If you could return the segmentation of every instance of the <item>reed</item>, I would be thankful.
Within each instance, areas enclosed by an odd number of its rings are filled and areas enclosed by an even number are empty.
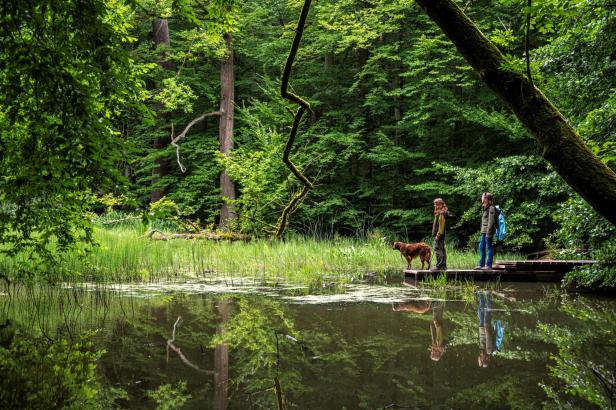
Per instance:
[[[304,237],[292,237],[283,241],[255,240],[248,242],[239,241],[235,242],[179,239],[166,241],[152,240],[144,236],[145,228],[137,223],[119,227],[97,229],[95,235],[98,245],[91,253],[73,252],[68,254],[60,262],[42,267],[42,275],[53,281],[140,282],[202,278],[252,277],[265,282],[278,281],[305,283],[345,283],[368,276],[379,279],[394,276],[402,277],[402,271],[406,263],[384,238],[367,238],[363,239],[341,238],[321,240]],[[477,252],[448,249],[448,266],[452,268],[473,267],[478,259]],[[16,265],[16,261],[3,256],[0,260],[0,268],[9,273]],[[515,258],[517,255],[502,255],[503,258]]]

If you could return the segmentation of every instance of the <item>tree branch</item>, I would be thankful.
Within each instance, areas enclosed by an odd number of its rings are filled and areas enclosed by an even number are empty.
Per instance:
[[[565,118],[546,96],[535,86],[529,80],[524,73],[513,69],[498,49],[459,8],[452,0],[415,0],[429,16],[443,31],[470,65],[477,71],[481,80],[508,105],[521,122],[537,140],[543,157],[552,165],[557,173],[599,213],[616,226],[616,174],[594,154]]]
[[[530,41],[529,37],[530,35],[531,11],[532,0],[528,0],[527,7],[528,7],[526,19],[525,47],[525,54],[526,62],[527,76],[529,81],[532,86],[533,84],[531,73],[530,62],[530,57],[529,53]]]
[[[285,66],[281,82],[281,95],[282,97],[301,106],[295,114],[293,125],[283,153],[283,161],[290,170],[300,181],[303,185],[302,189],[299,193],[295,194],[289,203],[284,209],[278,221],[276,232],[276,237],[279,238],[283,235],[287,225],[289,216],[303,197],[313,188],[313,184],[293,163],[289,157],[292,148],[295,141],[300,122],[305,112],[311,110],[309,103],[304,99],[288,90],[289,81],[293,64],[299,47],[311,3],[311,0],[304,0],[303,7],[295,31],[295,36]]]
[[[185,364],[198,371],[202,373],[212,375],[216,373],[211,370],[205,370],[200,368],[188,360],[179,347],[175,346],[176,331],[178,326],[182,323],[182,318],[183,317],[179,316],[174,324],[172,334],[172,338],[167,340],[167,363],[169,359],[169,349],[171,349],[177,353],[180,358]]]
[[[207,117],[218,116],[222,115],[222,109],[221,111],[217,111],[206,113],[192,120],[184,129],[178,136],[174,136],[174,126],[172,122],[171,141],[171,145],[176,148],[176,154],[177,162],[179,166],[182,173],[186,173],[186,169],[183,165],[180,160],[179,149],[179,145],[176,144],[180,139],[184,138],[190,129],[196,124],[202,121]]]

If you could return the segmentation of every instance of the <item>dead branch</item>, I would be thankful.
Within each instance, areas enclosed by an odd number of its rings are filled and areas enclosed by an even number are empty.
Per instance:
[[[178,136],[174,136],[174,126],[172,123],[171,140],[171,145],[176,148],[176,154],[177,162],[179,166],[182,173],[186,173],[186,169],[183,165],[180,160],[179,151],[179,145],[176,144],[180,139],[184,138],[190,129],[196,124],[204,120],[205,118],[215,116],[219,116],[223,114],[222,110],[204,114],[192,120],[184,129]]]
[[[139,220],[143,218],[140,216],[129,216],[131,217],[127,217],[109,221],[106,221],[101,224],[106,225],[108,225],[117,223],[126,222],[124,221]]]
[[[175,346],[176,333],[177,327],[182,323],[182,318],[183,317],[179,316],[174,324],[172,334],[172,338],[167,340],[167,364],[169,361],[169,349],[175,351],[183,362],[190,367],[202,373],[214,376],[215,372],[211,370],[205,370],[200,368],[188,360],[179,347]]]
[[[246,235],[233,233],[200,231],[197,233],[180,233],[166,234],[158,230],[154,229],[147,232],[144,236],[154,240],[161,240],[166,241],[176,239],[187,239],[220,240],[228,240],[233,241],[242,240],[247,241],[251,239],[250,236]]]
[[[297,53],[310,7],[311,0],[304,0],[303,7],[297,25],[293,42],[285,66],[281,82],[281,95],[282,97],[301,106],[295,114],[293,125],[283,153],[283,161],[288,168],[300,181],[303,185],[303,189],[293,196],[290,202],[284,209],[278,221],[276,232],[276,237],[279,238],[284,234],[288,221],[289,216],[294,210],[297,205],[313,187],[313,183],[294,165],[289,156],[294,143],[301,120],[306,111],[312,112],[309,103],[299,96],[293,93],[288,90],[290,76],[294,60]]]

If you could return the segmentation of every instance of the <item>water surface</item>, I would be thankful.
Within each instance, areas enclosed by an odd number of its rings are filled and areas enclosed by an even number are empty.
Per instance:
[[[98,329],[92,337],[95,347],[106,351],[97,363],[97,371],[106,386],[120,388],[128,394],[117,402],[126,408],[155,408],[151,392],[166,384],[185,400],[185,409],[277,408],[280,397],[287,408],[315,409],[434,408],[527,408],[558,407],[565,403],[587,408],[610,402],[599,375],[615,375],[616,351],[612,335],[615,325],[616,301],[602,297],[563,294],[559,287],[533,284],[501,284],[497,289],[475,292],[469,287],[436,290],[410,286],[386,286],[359,284],[318,290],[303,287],[253,283],[235,279],[221,282],[194,282],[140,285],[115,285],[102,290],[92,285],[4,289],[0,298],[0,321],[28,336],[72,340],[88,330]],[[577,386],[566,392],[568,383]]]

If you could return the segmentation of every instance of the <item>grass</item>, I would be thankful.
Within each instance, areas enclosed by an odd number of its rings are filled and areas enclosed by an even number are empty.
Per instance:
[[[250,242],[237,242],[177,239],[166,241],[156,241],[144,237],[144,228],[136,225],[110,229],[100,228],[96,230],[95,237],[99,245],[89,254],[74,252],[68,254],[61,262],[41,268],[45,274],[51,280],[113,282],[172,280],[190,278],[206,278],[251,277],[266,281],[286,281],[299,283],[330,282],[343,283],[363,278],[365,274],[379,278],[387,276],[401,276],[406,263],[384,238],[362,240],[343,238],[328,241],[297,237],[282,241],[255,240]],[[477,252],[447,249],[448,268],[474,267],[479,259]],[[0,260],[0,270],[10,273],[16,266],[15,261],[3,256]],[[502,255],[501,258],[514,259],[519,255]]]

